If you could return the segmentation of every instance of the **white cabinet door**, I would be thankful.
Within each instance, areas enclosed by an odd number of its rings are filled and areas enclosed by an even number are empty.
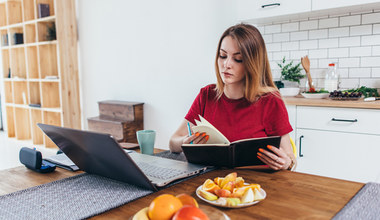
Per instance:
[[[336,8],[361,5],[372,3],[380,3],[380,1],[378,0],[359,0],[361,1],[355,0],[333,0],[335,1],[327,0],[315,0],[317,1],[312,1],[312,9],[313,11],[320,10]]]
[[[298,151],[298,164],[296,171],[301,172],[360,182],[379,181],[380,169],[380,136],[376,135],[371,135],[347,133],[330,131],[325,131],[306,129],[297,129],[296,133],[297,135],[296,143]]]
[[[311,12],[311,0],[275,0],[277,1],[269,0],[238,0],[237,2],[238,20],[248,20],[278,16],[291,14],[295,14],[305,12]]]

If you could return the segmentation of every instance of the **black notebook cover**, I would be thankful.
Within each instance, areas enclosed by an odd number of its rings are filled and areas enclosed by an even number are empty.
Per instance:
[[[182,145],[182,149],[186,157],[188,162],[192,163],[199,164],[231,168],[243,166],[264,165],[262,161],[257,158],[257,153],[259,148],[267,149],[267,145],[271,145],[275,147],[279,148],[280,144],[281,138],[280,136],[273,136],[275,137],[270,137],[250,139],[243,140],[234,142],[229,145],[214,145],[190,144]]]

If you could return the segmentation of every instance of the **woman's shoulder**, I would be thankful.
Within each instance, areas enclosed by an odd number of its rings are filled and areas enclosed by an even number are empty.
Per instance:
[[[214,84],[210,84],[208,85],[207,85],[202,88],[201,87],[200,93],[203,94],[216,94],[216,89],[215,91],[216,85]]]
[[[280,95],[279,91],[275,91],[271,92],[268,92],[264,94],[260,97],[260,100],[264,102],[283,102],[282,96]]]

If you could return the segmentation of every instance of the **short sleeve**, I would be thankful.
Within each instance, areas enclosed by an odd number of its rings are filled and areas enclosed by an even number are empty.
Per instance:
[[[265,103],[263,115],[262,119],[265,130],[268,136],[282,136],[289,133],[293,130],[289,122],[289,119],[286,107],[282,99],[273,94],[270,94]]]

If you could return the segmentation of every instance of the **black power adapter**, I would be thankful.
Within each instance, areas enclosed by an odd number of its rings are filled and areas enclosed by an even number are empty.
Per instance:
[[[26,166],[28,168],[37,172],[44,173],[48,173],[54,171],[56,167],[55,165],[49,162],[42,159],[42,155],[41,152],[30,148],[24,147],[22,147],[19,153],[19,158],[20,162]]]

